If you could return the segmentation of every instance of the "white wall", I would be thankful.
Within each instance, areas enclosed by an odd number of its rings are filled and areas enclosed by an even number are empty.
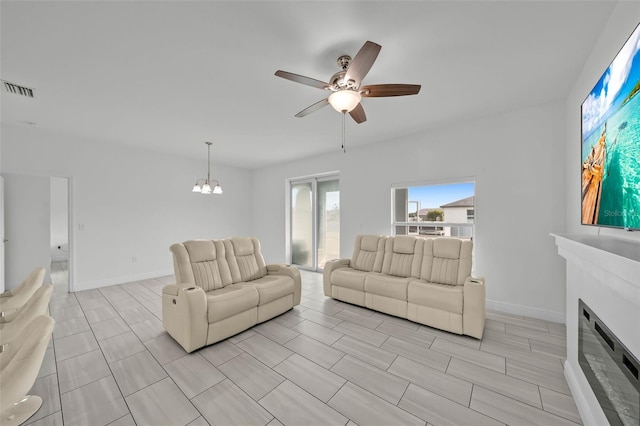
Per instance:
[[[627,2],[623,1],[618,3],[601,33],[595,46],[581,73],[576,78],[576,82],[567,98],[566,107],[566,158],[565,162],[566,178],[566,212],[567,232],[578,234],[595,234],[608,235],[614,237],[640,241],[640,232],[629,232],[622,230],[580,225],[581,197],[581,134],[581,105],[596,83],[640,21],[640,2],[636,1]]]
[[[49,282],[50,270],[50,253],[49,249],[50,229],[49,225],[50,185],[49,178],[45,177],[3,173],[4,178],[5,204],[5,237],[8,241],[5,245],[5,269],[6,289],[14,288],[20,284],[35,267],[44,267],[46,271],[45,282]]]
[[[341,208],[341,257],[350,257],[355,234],[391,234],[391,184],[474,177],[476,184],[476,255],[475,260],[477,274],[486,276],[489,307],[551,320],[564,321],[565,298],[564,264],[558,256],[549,232],[564,232],[565,179],[564,164],[564,102],[558,102],[480,120],[363,148],[351,148],[345,155],[336,147],[335,153],[253,171],[253,234],[261,240],[267,262],[285,262],[285,179],[293,177],[336,170],[340,170]]]
[[[180,158],[165,154],[49,133],[41,128],[26,128],[2,125],[2,173],[16,172],[49,176],[70,176],[72,180],[71,198],[73,227],[71,244],[73,261],[74,291],[174,273],[169,248],[170,244],[194,238],[220,238],[230,236],[248,235],[250,230],[250,174],[248,170],[212,164],[212,174],[222,183],[225,193],[219,197],[191,193],[194,181],[206,175],[203,160]],[[29,194],[23,192],[22,197],[29,198]]]

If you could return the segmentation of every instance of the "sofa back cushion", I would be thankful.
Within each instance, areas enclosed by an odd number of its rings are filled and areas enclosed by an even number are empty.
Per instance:
[[[423,239],[412,236],[394,236],[386,239],[382,270],[381,272],[388,275],[403,277],[411,277],[418,278],[420,271],[420,264],[422,260]]]
[[[211,291],[232,283],[232,277],[226,255],[226,249],[222,241],[208,240],[192,240],[181,243],[173,244],[170,248],[173,254],[174,262],[174,270],[177,283],[187,283],[196,285],[206,291]]]
[[[377,235],[357,235],[355,239],[354,249],[350,264],[351,268],[363,271],[372,272],[380,272],[382,267],[386,237],[382,237]]]
[[[260,243],[256,238],[244,237],[238,237],[223,240],[226,248],[227,258],[233,282],[244,282],[254,280],[262,277],[267,274],[267,270],[265,262],[260,250]]]
[[[463,285],[467,277],[471,274],[472,262],[472,249],[473,245],[472,241],[455,238],[441,237],[443,238],[431,238],[425,239],[424,244],[423,257],[420,274],[420,278],[431,282],[452,285]]]

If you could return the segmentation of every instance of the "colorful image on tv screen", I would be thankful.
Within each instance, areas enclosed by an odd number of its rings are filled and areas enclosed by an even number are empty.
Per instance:
[[[602,76],[582,105],[582,224],[640,229],[640,25],[639,25]]]

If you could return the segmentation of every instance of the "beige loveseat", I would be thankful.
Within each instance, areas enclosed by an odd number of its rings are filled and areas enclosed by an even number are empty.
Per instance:
[[[340,259],[327,262],[324,267],[323,282],[325,295],[339,300],[358,305],[440,329],[481,339],[483,334],[485,319],[485,279],[471,277],[472,259],[472,241],[446,237],[428,238],[409,236],[390,237],[370,235],[358,235],[355,240],[352,259]]]
[[[232,238],[221,240],[193,240],[175,244],[169,248],[173,254],[176,283],[163,287],[162,306],[163,324],[168,333],[188,352],[224,339],[285,312],[301,302],[301,278],[297,268],[278,264],[266,265],[260,250],[259,240],[252,238]]]

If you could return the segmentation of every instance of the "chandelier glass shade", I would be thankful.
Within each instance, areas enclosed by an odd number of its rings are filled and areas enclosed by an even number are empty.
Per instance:
[[[359,92],[354,90],[348,89],[342,89],[344,90],[339,90],[331,94],[328,99],[330,104],[336,111],[341,112],[351,112],[359,103],[361,99],[361,96]]]
[[[210,149],[213,142],[205,142],[208,147],[208,165],[207,178],[197,180],[193,187],[192,192],[199,193],[207,195],[212,194],[222,194],[223,192],[218,180],[210,180]],[[211,182],[215,183],[215,184],[212,190]]]

